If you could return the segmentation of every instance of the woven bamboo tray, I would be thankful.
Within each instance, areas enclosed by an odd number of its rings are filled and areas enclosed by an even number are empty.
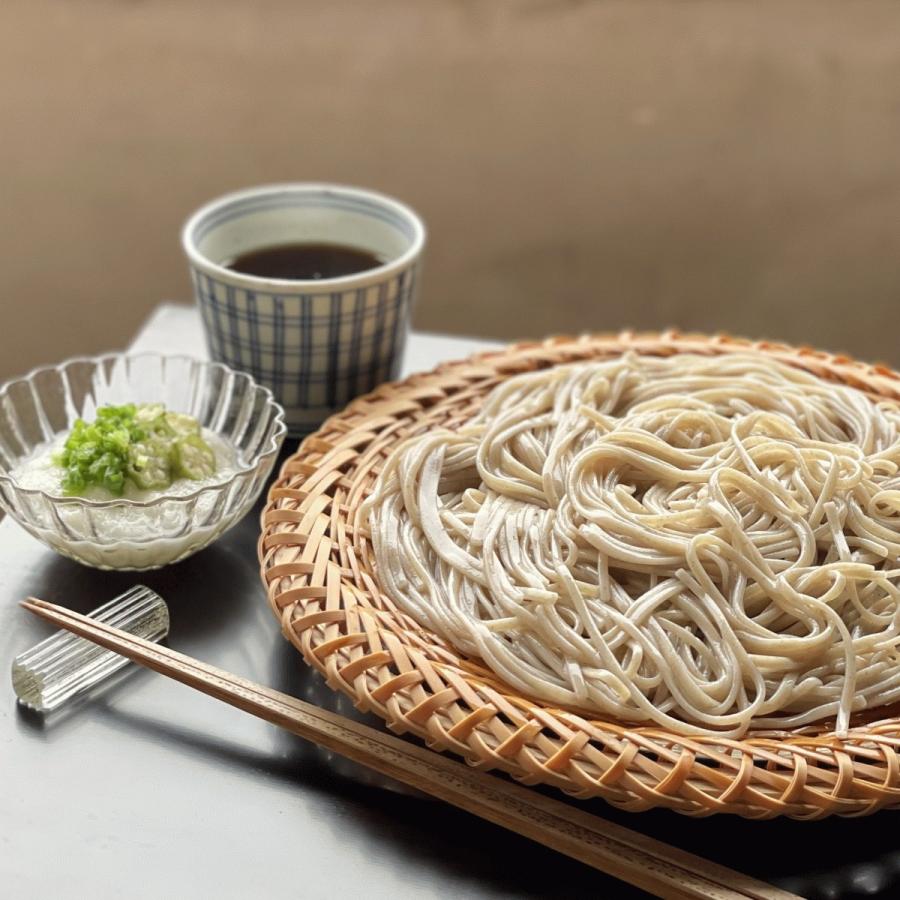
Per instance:
[[[435,371],[383,386],[352,403],[301,444],[270,489],[259,545],[262,578],[285,635],[334,688],[350,696],[359,708],[379,714],[393,731],[417,733],[433,748],[452,751],[480,768],[504,770],[527,784],[547,783],[580,798],[597,796],[632,812],[663,806],[688,815],[731,813],[753,818],[787,816],[812,820],[830,815],[863,815],[900,803],[900,720],[895,709],[872,710],[867,721],[856,718],[846,739],[832,736],[828,723],[792,732],[756,732],[741,740],[683,736],[655,728],[595,719],[521,696],[498,681],[478,660],[463,658],[452,647],[398,610],[380,590],[366,526],[358,511],[384,460],[399,440],[439,425],[451,428],[473,416],[492,387],[512,375],[569,362],[615,356],[629,349],[648,354],[755,352],[882,397],[900,400],[900,374],[882,366],[869,366],[845,357],[773,343],[674,333],[627,333],[524,343],[440,366]]]

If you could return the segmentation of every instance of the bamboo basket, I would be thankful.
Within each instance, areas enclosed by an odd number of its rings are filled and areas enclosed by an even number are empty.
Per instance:
[[[351,696],[358,708],[379,714],[396,733],[413,732],[434,748],[453,752],[479,768],[503,770],[526,784],[550,784],[578,798],[600,797],[620,808],[636,812],[662,806],[693,817],[726,812],[752,818],[789,817],[812,820],[831,815],[863,815],[900,804],[900,720],[895,709],[874,710],[853,720],[848,737],[835,738],[829,722],[793,731],[752,733],[741,740],[679,735],[657,728],[597,719],[517,694],[475,659],[469,659],[396,608],[380,589],[366,525],[358,512],[388,454],[402,439],[437,426],[454,427],[472,417],[491,388],[512,375],[574,361],[613,357],[629,350],[652,355],[757,353],[858,388],[879,399],[900,399],[900,373],[806,348],[718,336],[626,333],[552,338],[485,353],[383,386],[356,400],[301,444],[270,489],[259,544],[262,579],[284,634],[325,677],[330,687]]]

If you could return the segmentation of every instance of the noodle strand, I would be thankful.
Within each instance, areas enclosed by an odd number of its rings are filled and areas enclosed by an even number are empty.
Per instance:
[[[852,712],[900,699],[900,408],[788,366],[753,355],[648,357],[631,354],[607,361],[562,366],[509,379],[494,389],[475,418],[457,430],[433,430],[400,444],[387,461],[365,506],[381,584],[397,605],[466,654],[477,656],[512,687],[540,699],[631,722],[653,724],[680,732],[740,737],[750,729],[793,728],[833,716],[837,733],[846,733]]]

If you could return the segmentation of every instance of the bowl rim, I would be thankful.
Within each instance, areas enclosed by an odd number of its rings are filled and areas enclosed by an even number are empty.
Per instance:
[[[42,496],[56,505],[92,508],[149,508],[166,503],[188,503],[205,494],[221,491],[231,486],[238,479],[256,470],[262,461],[278,453],[287,433],[284,409],[268,387],[257,382],[250,373],[232,368],[221,362],[183,354],[169,354],[152,351],[108,352],[96,355],[78,355],[67,358],[55,365],[37,365],[21,376],[15,376],[0,384],[0,404],[15,385],[32,383],[38,375],[48,372],[64,373],[69,366],[86,363],[97,367],[108,361],[153,358],[163,360],[181,360],[198,364],[210,370],[217,370],[247,380],[251,386],[262,394],[266,407],[273,409],[273,426],[266,445],[256,453],[248,464],[236,468],[233,474],[223,481],[206,485],[188,493],[175,495],[163,493],[150,500],[134,500],[122,497],[106,500],[97,500],[84,497],[55,494],[39,488],[23,487],[8,470],[0,467],[0,484],[7,484],[17,493],[32,496]],[[19,518],[8,511],[12,518]]]

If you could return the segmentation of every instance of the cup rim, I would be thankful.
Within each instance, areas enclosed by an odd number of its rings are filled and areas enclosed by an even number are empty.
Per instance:
[[[423,221],[411,207],[394,198],[379,192],[347,185],[325,182],[289,182],[257,186],[224,194],[208,202],[195,211],[184,223],[181,233],[181,243],[190,263],[202,271],[234,284],[253,290],[272,288],[274,292],[303,293],[328,292],[338,286],[342,289],[365,286],[382,280],[409,267],[421,253],[426,241],[426,229]],[[275,194],[304,194],[309,193],[328,194],[360,198],[382,206],[403,217],[412,225],[413,237],[410,246],[400,255],[376,267],[351,275],[318,279],[288,279],[253,276],[238,272],[214,262],[200,252],[194,239],[194,235],[199,225],[212,214],[227,205],[236,201]]]

